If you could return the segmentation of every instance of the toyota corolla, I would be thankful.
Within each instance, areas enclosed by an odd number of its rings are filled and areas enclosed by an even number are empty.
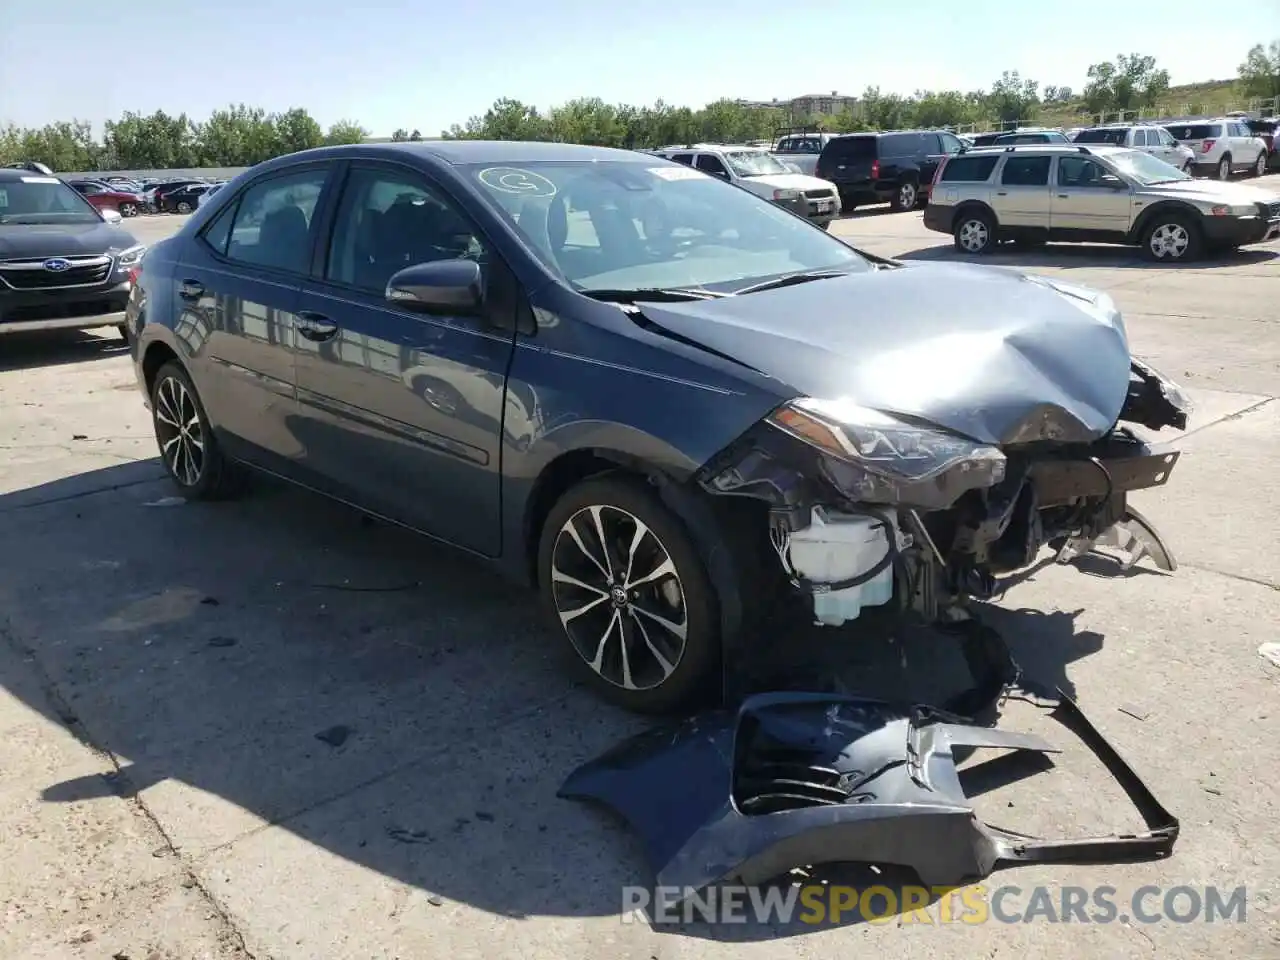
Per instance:
[[[962,615],[970,599],[989,597],[999,576],[1031,564],[1046,544],[1067,555],[1136,527],[1127,494],[1166,481],[1177,454],[1149,447],[1132,427],[1185,426],[1188,404],[1176,386],[1131,356],[1122,317],[1108,295],[1064,283],[971,265],[910,265],[869,256],[761,198],[681,165],[636,152],[557,144],[463,141],[330,147],[278,158],[238,176],[148,255],[128,309],[137,369],[165,466],[183,496],[206,499],[237,494],[250,467],[308,487],[487,559],[539,588],[550,628],[569,659],[604,696],[639,712],[690,706],[777,591],[801,598],[815,622],[845,629],[875,607],[944,621]]]

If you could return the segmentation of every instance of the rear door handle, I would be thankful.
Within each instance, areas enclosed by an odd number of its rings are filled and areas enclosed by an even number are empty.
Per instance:
[[[996,195],[999,196],[1006,196],[1008,195],[1006,191],[998,191]]]
[[[187,279],[182,281],[179,288],[179,295],[182,299],[189,300],[195,300],[201,297],[204,293],[204,288],[202,284],[194,280]]]
[[[335,336],[339,330],[339,326],[329,318],[321,314],[310,311],[300,311],[296,314],[298,331],[307,339],[316,342],[324,342]]]

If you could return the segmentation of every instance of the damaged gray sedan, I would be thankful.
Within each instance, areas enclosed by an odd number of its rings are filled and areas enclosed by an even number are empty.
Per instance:
[[[566,145],[462,141],[325,148],[271,160],[231,182],[174,237],[154,247],[129,307],[130,340],[166,467],[185,496],[214,497],[236,492],[245,466],[270,472],[477,554],[538,585],[550,623],[571,661],[603,695],[634,711],[686,709],[716,684],[764,614],[797,597],[815,622],[856,634],[869,609],[951,622],[1049,545],[1066,559],[1108,541],[1171,568],[1170,553],[1126,501],[1131,492],[1166,482],[1178,454],[1149,446],[1132,428],[1185,427],[1188,405],[1177,387],[1131,356],[1122,318],[1109,296],[1060,282],[968,265],[910,265],[868,256],[776,205],[688,167],[636,153]]]

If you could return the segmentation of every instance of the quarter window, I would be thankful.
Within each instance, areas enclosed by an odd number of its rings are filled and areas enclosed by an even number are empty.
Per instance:
[[[941,182],[984,182],[988,180],[997,162],[997,156],[956,156],[947,161],[941,177]]]
[[[222,235],[225,214],[217,218],[204,235],[205,242],[229,258],[242,263],[296,273],[306,273],[309,265],[311,242],[311,219],[328,174],[328,168],[313,168],[301,172],[270,177],[249,187],[235,207],[227,237]]]
[[[409,266],[437,260],[466,258],[486,262],[486,248],[472,223],[445,195],[412,173],[389,169],[354,168],[342,193],[328,254],[325,277],[331,281],[381,294],[394,273]]]

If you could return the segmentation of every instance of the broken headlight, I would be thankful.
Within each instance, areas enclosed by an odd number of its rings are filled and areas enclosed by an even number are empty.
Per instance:
[[[1004,479],[1006,459],[998,449],[940,429],[905,422],[878,411],[847,402],[799,398],[775,410],[768,419],[772,425],[827,454],[822,463],[828,480],[853,501],[890,503],[944,510],[969,489],[991,487]]]

